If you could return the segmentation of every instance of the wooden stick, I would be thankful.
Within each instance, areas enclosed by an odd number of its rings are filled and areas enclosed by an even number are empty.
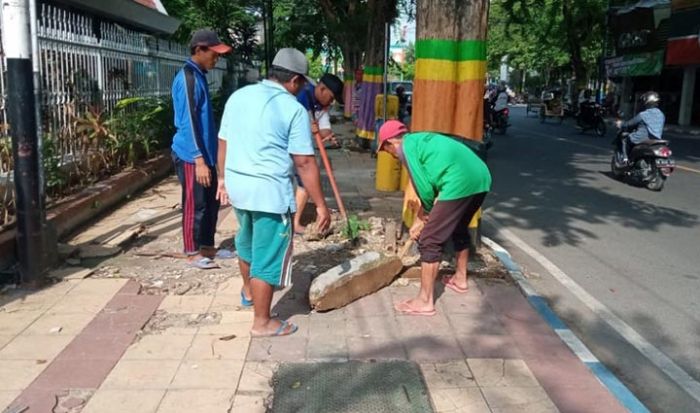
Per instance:
[[[329,179],[340,214],[347,222],[348,218],[346,210],[343,202],[332,170],[326,150],[315,119],[314,120],[314,124],[315,128],[312,128],[314,132],[314,136],[325,168]]]

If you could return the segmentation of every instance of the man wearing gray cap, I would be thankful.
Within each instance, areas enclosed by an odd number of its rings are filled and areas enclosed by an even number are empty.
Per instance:
[[[254,319],[251,336],[280,336],[294,333],[298,328],[285,320],[272,319],[269,312],[274,288],[290,284],[293,235],[293,215],[296,209],[292,179],[294,167],[303,180],[307,190],[317,208],[317,227],[323,232],[330,226],[330,215],[321,188],[319,171],[314,155],[309,116],[306,109],[294,98],[308,80],[308,61],[302,52],[287,47],[277,53],[268,72],[268,80],[239,89],[227,101],[219,134],[217,171],[219,175],[217,198],[223,203],[230,201],[234,208],[240,227],[235,240],[244,285],[241,294],[241,304],[254,306]]]
[[[189,265],[202,269],[217,268],[212,259],[215,255],[221,258],[231,258],[230,251],[222,250],[217,252],[214,245],[219,204],[216,198],[217,183],[215,171],[218,142],[206,75],[207,71],[214,68],[220,56],[231,51],[231,47],[222,43],[214,32],[209,30],[198,30],[193,34],[190,44],[191,55],[173,81],[172,94],[176,132],[173,138],[172,155],[178,177],[182,187],[182,206],[183,216],[182,223],[184,250],[189,259]]]

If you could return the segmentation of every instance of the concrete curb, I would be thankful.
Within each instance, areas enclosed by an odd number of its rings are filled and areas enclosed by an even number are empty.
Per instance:
[[[595,376],[626,409],[633,413],[649,413],[649,411],[639,400],[608,368],[595,357],[585,345],[554,312],[549,306],[545,298],[539,295],[525,277],[521,269],[512,259],[508,251],[492,240],[486,237],[482,237],[483,243],[491,249],[499,260],[506,268],[510,277],[516,282],[519,288],[530,304],[570,349],[589,369]]]
[[[77,194],[69,197],[57,206],[47,211],[47,220],[53,227],[58,238],[70,233],[132,194],[148,186],[155,181],[162,178],[168,174],[172,167],[172,161],[168,151],[146,162],[133,171],[122,172],[83,190]],[[16,231],[13,227],[0,233],[0,268],[9,267],[16,259]]]

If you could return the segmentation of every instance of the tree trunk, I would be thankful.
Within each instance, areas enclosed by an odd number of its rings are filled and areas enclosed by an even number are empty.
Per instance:
[[[392,20],[396,12],[397,0],[369,0],[367,4],[369,18],[367,37],[367,46],[365,50],[362,89],[357,135],[362,138],[373,140],[375,134],[374,130],[375,120],[375,98],[382,90],[385,53],[384,47],[385,29],[385,23]]]
[[[417,0],[416,55],[416,63],[411,131],[434,131],[479,141],[483,139],[483,99],[486,76],[486,40],[489,0]],[[404,199],[403,217],[405,225],[410,226],[420,204],[410,184]]]
[[[416,74],[414,83],[412,131],[437,131],[479,141],[483,138],[483,99],[486,74],[486,39],[489,0],[417,0],[416,55]]]
[[[353,112],[354,87],[356,82],[355,75],[356,70],[361,67],[361,59],[362,51],[358,48],[356,43],[347,40],[340,45],[343,57],[344,85],[344,117],[347,119],[351,119]]]
[[[582,56],[582,48],[578,37],[580,28],[575,25],[573,21],[573,17],[571,7],[571,0],[562,0],[562,13],[564,20],[567,33],[567,42],[570,58],[570,63],[573,75],[574,75],[576,88],[583,87],[586,80],[587,72]]]

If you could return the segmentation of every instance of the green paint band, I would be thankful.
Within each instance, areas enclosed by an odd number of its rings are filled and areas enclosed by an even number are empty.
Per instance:
[[[383,73],[383,67],[379,67],[367,66],[363,69],[364,74],[371,75],[382,75]]]
[[[421,39],[416,42],[415,48],[416,58],[421,59],[433,59],[454,61],[477,60],[486,60],[486,42],[481,40],[463,40],[459,41],[435,39]]]

